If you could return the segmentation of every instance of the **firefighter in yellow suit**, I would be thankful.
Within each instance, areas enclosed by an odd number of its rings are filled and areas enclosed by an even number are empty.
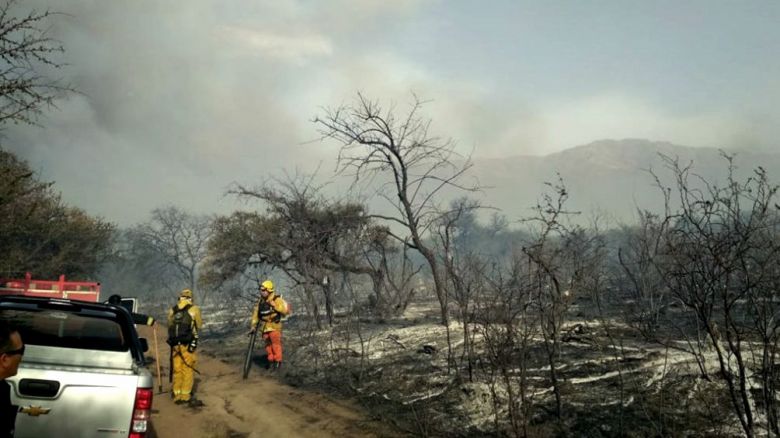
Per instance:
[[[257,304],[255,304],[252,315],[251,333],[259,328],[265,341],[268,364],[268,368],[272,370],[276,370],[280,369],[282,361],[282,344],[281,340],[282,326],[282,318],[290,314],[290,309],[288,304],[282,297],[275,293],[273,283],[269,280],[264,280],[260,286],[260,293],[261,297]]]
[[[187,403],[191,401],[197,360],[196,352],[198,340],[198,334],[202,326],[202,321],[200,308],[193,304],[193,292],[189,289],[183,289],[180,294],[178,301],[168,312],[168,321],[169,333],[168,342],[171,347],[173,375],[172,389],[174,400],[177,404]]]

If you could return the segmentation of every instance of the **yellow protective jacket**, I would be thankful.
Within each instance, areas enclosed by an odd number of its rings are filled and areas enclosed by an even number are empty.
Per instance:
[[[260,329],[262,333],[274,331],[281,331],[282,327],[281,318],[287,315],[289,307],[285,300],[280,296],[271,291],[266,299],[262,299],[256,303],[253,310],[251,328],[254,329],[258,327],[258,323],[262,323]]]
[[[198,334],[202,326],[202,318],[200,308],[192,303],[190,299],[183,298],[179,298],[179,299],[176,305],[177,308],[182,309],[189,304],[191,307],[187,310],[193,321],[194,326],[192,331],[197,339]],[[173,323],[173,317],[174,313],[172,307],[168,312],[168,324],[170,327]]]

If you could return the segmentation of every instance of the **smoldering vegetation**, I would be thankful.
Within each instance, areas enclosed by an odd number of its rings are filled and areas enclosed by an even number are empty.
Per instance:
[[[696,174],[693,165],[668,156],[653,178],[665,207],[648,211],[639,205],[634,223],[618,226],[571,211],[565,179],[553,176],[528,218],[483,217],[492,210],[469,197],[482,189],[468,178],[472,162],[458,153],[453,141],[432,135],[431,120],[421,115],[424,102],[415,96],[409,106],[385,106],[359,93],[351,103],[325,108],[313,122],[323,141],[338,145],[337,173],[385,202],[385,210],[373,211],[351,191],[334,198],[309,175],[272,176],[255,186],[235,184],[227,194],[246,201],[248,208],[217,215],[194,215],[175,205],[161,206],[143,223],[123,229],[64,202],[60,193],[17,156],[0,148],[0,272],[10,279],[31,271],[39,278],[59,276],[102,281],[105,293],[140,297],[142,310],[163,320],[178,291],[189,287],[204,310],[203,350],[239,367],[243,361],[248,327],[259,279],[272,278],[295,312],[285,324],[285,364],[275,375],[292,385],[313,387],[358,400],[390,429],[414,436],[779,436],[777,351],[779,342],[780,220],[777,187],[760,166],[749,177],[736,176],[733,157],[723,154],[724,178],[719,182]],[[6,44],[0,84],[0,126],[38,124],[44,110],[75,90],[47,76],[66,64],[58,59],[65,49],[47,33],[54,13],[16,10],[12,0],[0,8],[0,26]],[[253,356],[253,372],[265,372],[259,347]]]
[[[421,256],[392,245],[375,254],[345,238],[359,234],[354,229],[338,238],[341,255],[348,254],[346,248],[363,248],[352,257],[380,270],[324,269],[318,264],[332,256],[325,252],[295,261],[298,265],[268,264],[253,252],[241,273],[214,290],[206,306],[208,349],[240,369],[246,347],[248,325],[257,279],[278,277],[282,294],[293,303],[294,315],[285,323],[285,365],[281,373],[266,372],[261,345],[254,351],[252,371],[279,377],[291,385],[313,387],[357,400],[391,428],[416,436],[757,436],[777,435],[776,360],[780,233],[776,189],[760,168],[748,179],[715,186],[697,178],[690,168],[668,158],[666,172],[674,183],[658,189],[668,195],[666,212],[638,211],[638,224],[607,228],[574,224],[566,207],[568,193],[562,181],[548,186],[535,210],[536,215],[513,225],[497,216],[489,223],[480,222],[469,200],[456,201],[438,220],[428,240],[441,264],[446,293],[440,301]],[[337,229],[349,221],[309,212],[303,217],[327,230]],[[289,246],[293,233],[275,227],[300,225],[293,215],[272,223],[273,234],[284,235]],[[300,250],[317,251],[310,234],[297,249],[279,249],[280,262]],[[307,281],[295,276],[315,267],[321,269]],[[224,229],[212,236],[214,246]],[[245,217],[241,229],[251,228]]]
[[[568,209],[569,193],[562,177],[547,185],[529,217],[509,220],[467,196],[477,188],[458,183],[469,170],[469,161],[454,157],[452,143],[427,136],[428,123],[417,115],[418,105],[400,119],[359,95],[356,106],[327,112],[321,122],[324,136],[342,142],[341,169],[359,182],[376,183],[391,212],[378,215],[356,199],[330,197],[311,175],[272,177],[255,186],[234,185],[229,194],[245,200],[250,209],[212,216],[194,215],[172,205],[154,210],[148,221],[128,229],[101,228],[101,233],[84,234],[95,222],[53,233],[19,228],[40,238],[40,246],[55,252],[80,245],[77,236],[102,249],[80,264],[78,258],[48,257],[50,269],[102,280],[106,292],[141,298],[141,309],[163,320],[179,289],[191,288],[205,313],[204,349],[239,367],[243,360],[252,305],[256,302],[258,281],[271,277],[295,314],[285,325],[285,363],[280,376],[291,384],[318,388],[356,399],[391,428],[416,436],[759,436],[780,434],[777,403],[778,287],[780,280],[780,219],[776,187],[760,166],[748,178],[736,178],[732,157],[724,153],[722,184],[698,176],[691,164],[663,156],[665,167],[651,174],[666,207],[660,211],[637,210],[637,222],[620,226],[582,219],[583,214]],[[45,189],[11,192],[0,208],[20,208],[32,200],[61,208],[24,164],[6,153],[14,184]],[[6,256],[22,253],[31,240],[11,229],[4,264],[22,271],[30,264]],[[445,189],[463,191],[463,197],[443,203]],[[256,349],[253,372],[263,372],[263,353]]]

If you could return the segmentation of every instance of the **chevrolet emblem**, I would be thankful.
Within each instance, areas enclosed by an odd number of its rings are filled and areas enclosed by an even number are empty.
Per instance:
[[[49,413],[51,409],[49,408],[45,408],[38,406],[28,406],[26,407],[21,407],[19,412],[35,417],[42,415],[45,415]]]

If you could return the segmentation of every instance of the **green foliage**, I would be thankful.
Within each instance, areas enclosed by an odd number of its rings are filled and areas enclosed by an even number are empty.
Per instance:
[[[230,278],[239,275],[247,268],[252,256],[261,250],[268,256],[281,257],[278,245],[272,244],[274,236],[283,236],[281,221],[264,218],[256,212],[243,212],[237,211],[229,216],[216,218],[213,227],[214,234],[208,245],[208,256],[205,269],[200,279],[202,283],[211,286],[219,286]]]
[[[348,272],[361,273],[370,269],[358,260],[364,251],[373,245],[382,244],[387,238],[381,227],[370,226],[370,221],[362,205],[337,203],[325,205],[317,203],[293,202],[290,198],[270,206],[266,215],[254,212],[235,212],[230,216],[218,218],[214,224],[214,237],[209,244],[208,267],[202,279],[206,284],[215,285],[244,271],[253,257],[260,258],[255,261],[303,276],[314,272],[342,270]]]
[[[98,218],[91,217],[81,210],[64,204],[57,193],[52,190],[52,183],[39,181],[27,164],[8,152],[0,150],[0,244],[0,275],[17,276],[30,271],[38,278],[53,278],[62,274],[74,279],[87,278],[94,275],[109,252],[114,230],[113,225]]]

